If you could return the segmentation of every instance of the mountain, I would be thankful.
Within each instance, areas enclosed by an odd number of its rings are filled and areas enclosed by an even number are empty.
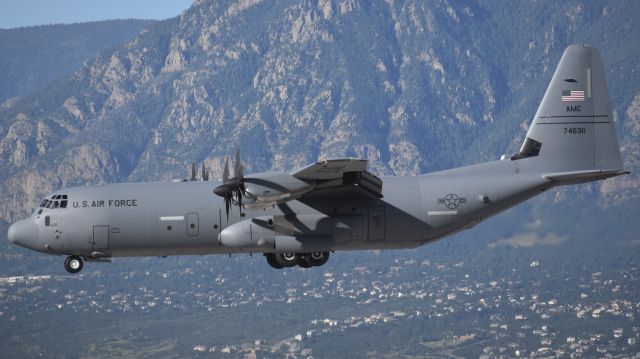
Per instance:
[[[638,26],[639,5],[632,1],[553,2],[457,1],[349,1],[220,1],[198,1],[180,17],[155,23],[129,41],[99,55],[46,87],[0,105],[0,253],[0,344],[6,357],[201,357],[229,351],[228,357],[397,357],[399,352],[412,357],[536,357],[556,354],[583,357],[634,355],[638,348],[638,253],[640,222],[633,219],[638,210],[640,106]],[[6,240],[7,222],[25,215],[43,194],[63,186],[121,181],[165,180],[185,176],[191,161],[203,161],[219,178],[224,157],[240,146],[249,172],[267,169],[293,169],[321,157],[354,156],[369,158],[375,174],[414,174],[495,159],[516,152],[565,46],[583,41],[599,48],[605,64],[625,165],[633,174],[600,183],[556,189],[448,239],[412,250],[336,252],[323,268],[273,271],[260,255],[119,258],[109,265],[94,263],[81,274],[72,277],[64,271],[61,257],[47,256],[13,245]]]
[[[204,162],[219,178],[224,157],[241,146],[248,172],[269,169],[292,169],[325,157],[346,156],[369,158],[373,173],[409,175],[494,159],[516,152],[565,46],[574,43],[591,43],[603,54],[625,165],[633,174],[596,185],[556,191],[544,197],[553,202],[571,195],[591,196],[594,192],[601,206],[637,204],[640,160],[640,87],[632,74],[639,72],[640,47],[634,45],[640,30],[635,24],[640,8],[635,2],[554,2],[434,1],[320,1],[301,4],[279,1],[245,1],[198,1],[179,17],[155,23],[127,43],[102,53],[68,76],[33,94],[3,103],[0,109],[0,183],[6,195],[0,206],[0,217],[8,221],[25,215],[43,194],[59,187],[119,181],[166,180],[184,176],[191,161]]]
[[[53,80],[63,76],[69,76],[86,61],[94,58],[97,53],[117,46],[129,40],[139,33],[153,22],[148,20],[114,20],[65,25],[49,25],[0,30],[0,92],[0,103],[15,97],[22,96],[40,89]]]

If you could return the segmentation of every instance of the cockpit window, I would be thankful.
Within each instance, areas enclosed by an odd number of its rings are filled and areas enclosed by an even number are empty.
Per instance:
[[[68,206],[68,195],[64,194],[60,195],[60,194],[57,195],[53,195],[52,194],[51,199],[44,199],[41,203],[39,207],[42,208],[56,209],[57,208],[67,208]]]

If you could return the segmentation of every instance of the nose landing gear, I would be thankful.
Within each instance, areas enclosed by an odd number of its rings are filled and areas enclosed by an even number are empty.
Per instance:
[[[66,258],[64,264],[65,269],[70,273],[74,274],[79,272],[82,270],[83,266],[83,259],[77,256],[73,255]]]

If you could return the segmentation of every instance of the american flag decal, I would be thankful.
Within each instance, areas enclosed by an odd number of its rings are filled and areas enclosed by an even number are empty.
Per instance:
[[[584,101],[584,91],[582,90],[564,90],[562,93],[562,101],[565,102],[579,102]]]

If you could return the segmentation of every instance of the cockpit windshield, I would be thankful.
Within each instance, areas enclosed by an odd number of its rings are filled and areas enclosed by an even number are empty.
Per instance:
[[[44,199],[41,203],[39,207],[42,208],[54,209],[59,208],[67,208],[68,200],[68,196],[65,194],[59,194],[57,195],[52,195],[50,199]]]

